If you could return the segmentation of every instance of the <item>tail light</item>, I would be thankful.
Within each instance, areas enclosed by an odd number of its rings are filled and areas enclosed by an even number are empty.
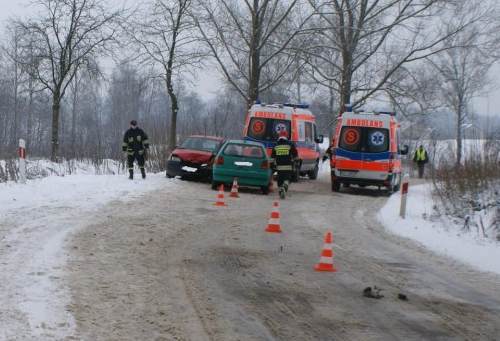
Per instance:
[[[393,172],[394,162],[394,161],[397,157],[397,153],[393,152],[390,152],[389,155],[389,172],[391,173]]]
[[[270,164],[268,160],[264,160],[266,161],[263,161],[261,165],[261,169],[268,169],[270,168]]]
[[[216,165],[223,165],[224,163],[224,158],[221,156],[217,157],[217,158],[215,162]]]

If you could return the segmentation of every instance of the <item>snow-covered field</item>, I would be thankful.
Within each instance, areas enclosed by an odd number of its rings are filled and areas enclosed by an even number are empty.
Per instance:
[[[10,183],[0,184],[0,273],[8,279],[0,281],[0,340],[19,340],[61,339],[66,335],[70,335],[75,323],[68,309],[68,294],[61,284],[67,251],[64,247],[65,239],[92,219],[93,212],[111,201],[118,200],[127,201],[163,186],[175,186],[176,182],[165,179],[164,174],[148,175],[147,180],[128,180],[125,176],[99,175],[74,175],[62,177],[53,176],[42,179],[32,180],[25,185]]]
[[[446,217],[442,216],[436,216],[434,208],[435,204],[431,193],[432,189],[431,185],[410,186],[408,197],[406,220],[399,217],[400,202],[401,198],[399,193],[391,196],[387,203],[379,213],[378,218],[388,231],[401,236],[415,240],[436,253],[447,256],[470,265],[482,271],[492,272],[500,274],[500,243],[491,239],[481,237],[481,232],[474,229],[467,232],[463,230],[463,226],[458,225]]]
[[[79,174],[79,175],[106,174],[112,175],[124,173],[125,171],[123,162],[109,159],[106,159],[99,163],[95,163],[90,160],[67,160],[57,163],[44,159],[32,159],[28,158],[26,161],[26,171],[28,179],[36,179],[54,175],[59,176]],[[9,161],[5,160],[0,160],[0,182],[15,181],[18,176],[18,159]]]

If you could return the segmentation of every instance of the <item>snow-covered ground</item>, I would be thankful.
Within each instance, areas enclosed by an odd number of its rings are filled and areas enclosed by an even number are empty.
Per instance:
[[[430,184],[410,186],[407,205],[407,218],[403,219],[399,217],[399,211],[401,198],[399,193],[391,196],[387,203],[378,214],[379,221],[392,233],[415,240],[436,253],[447,256],[472,266],[482,271],[492,272],[500,274],[500,243],[491,239],[481,237],[481,232],[474,230],[467,232],[463,231],[463,226],[458,225],[446,217],[442,216],[437,216],[434,209],[435,203],[432,196],[432,188]]]
[[[64,247],[65,241],[70,234],[85,226],[92,218],[93,213],[106,204],[115,200],[130,200],[150,191],[166,186],[176,186],[178,181],[168,180],[161,174],[148,176],[147,180],[129,180],[124,176],[99,175],[74,175],[62,177],[53,176],[42,179],[32,180],[25,185],[13,183],[0,184],[0,272],[2,276],[0,283],[0,340],[23,339],[21,340],[63,339],[65,335],[70,335],[74,327],[74,322],[68,306],[69,302],[68,294],[62,284],[63,268],[65,264],[67,251]]]

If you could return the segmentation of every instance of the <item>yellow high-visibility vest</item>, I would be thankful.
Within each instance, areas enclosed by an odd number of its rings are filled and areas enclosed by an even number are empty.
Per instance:
[[[417,149],[416,151],[417,161],[425,161],[426,157],[426,153],[425,149]]]

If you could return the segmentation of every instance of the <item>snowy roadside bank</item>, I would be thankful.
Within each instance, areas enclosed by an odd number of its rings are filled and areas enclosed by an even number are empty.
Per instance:
[[[400,197],[399,193],[392,195],[386,204],[376,216],[388,231],[397,235],[414,240],[436,253],[447,256],[472,266],[482,271],[500,274],[500,243],[493,240],[479,237],[476,231],[464,232],[463,228],[445,217],[439,217],[434,214],[434,203],[431,193],[431,185],[420,185],[411,187],[408,194],[407,219],[399,218]]]
[[[69,296],[65,287],[63,270],[68,252],[65,248],[65,242],[69,235],[86,226],[93,219],[93,214],[101,207],[114,200],[127,201],[137,198],[147,192],[167,186],[176,186],[176,181],[166,180],[163,174],[150,175],[146,181],[140,180],[129,181],[125,176],[101,175],[76,175],[61,177],[54,176],[30,181],[25,185],[10,183],[0,184],[0,271],[4,279],[0,283],[0,339],[18,339],[29,340],[52,339],[62,339],[73,334],[74,326],[73,318],[68,308]]]

